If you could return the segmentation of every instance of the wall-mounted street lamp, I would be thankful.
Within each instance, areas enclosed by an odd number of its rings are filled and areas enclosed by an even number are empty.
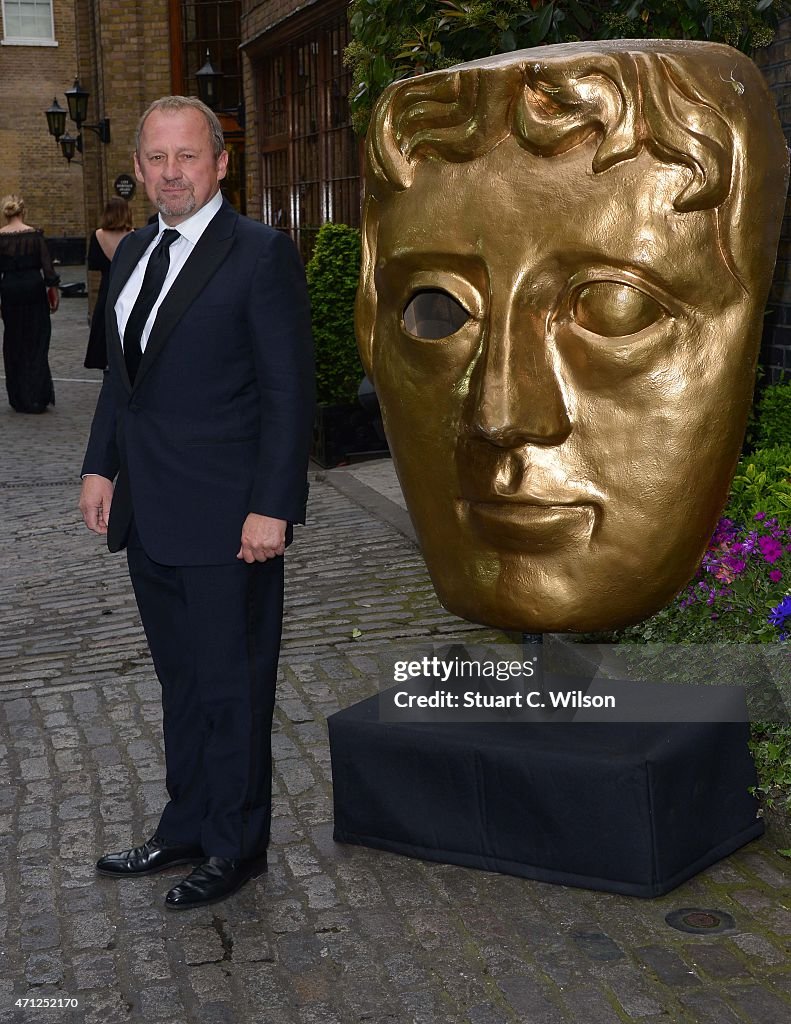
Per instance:
[[[236,108],[218,108],[220,83],[225,74],[216,69],[211,62],[209,50],[207,48],[205,64],[195,73],[200,99],[214,112],[220,114],[226,114],[234,116],[241,128],[245,128],[245,110],[243,100]]]
[[[66,129],[66,111],[59,104],[57,98],[53,98],[53,104],[45,112],[49,133],[54,136],[61,147],[64,156],[70,163],[76,152],[83,153],[82,129],[86,129],[95,133],[103,144],[109,143],[111,139],[109,118],[103,118],[97,125],[86,124],[88,100],[91,94],[81,86],[79,80],[75,77],[74,86],[65,92],[68,106],[68,115],[77,126],[77,136],[72,136]]]

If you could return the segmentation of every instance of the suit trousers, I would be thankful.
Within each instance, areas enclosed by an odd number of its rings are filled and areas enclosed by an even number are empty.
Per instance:
[[[214,566],[167,566],[152,561],[145,553],[133,524],[126,546],[129,572],[157,676],[161,682],[168,800],[157,831],[169,841],[201,846],[206,856],[249,858],[265,853],[269,837],[271,810],[271,731],[282,623],[284,558],[280,557],[247,565],[244,561]]]

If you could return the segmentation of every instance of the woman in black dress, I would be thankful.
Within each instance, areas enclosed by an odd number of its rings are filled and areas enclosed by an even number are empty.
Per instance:
[[[92,235],[89,243],[87,261],[89,270],[101,272],[101,281],[91,321],[89,340],[84,363],[85,368],[104,369],[107,364],[105,312],[111,262],[118,244],[132,228],[131,210],[125,199],[113,196],[106,204],[100,226]]]
[[[22,199],[14,194],[2,199],[2,211],[7,223],[0,231],[0,304],[4,328],[3,341],[3,356],[7,390],[10,404],[16,411],[26,413],[41,413],[56,401],[48,360],[51,329],[50,312],[57,310],[59,297],[57,286],[59,281],[42,233],[24,222],[25,207]]]

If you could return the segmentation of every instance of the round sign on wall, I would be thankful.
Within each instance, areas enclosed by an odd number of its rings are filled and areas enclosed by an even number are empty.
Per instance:
[[[124,173],[115,178],[114,186],[116,193],[122,198],[126,200],[130,200],[134,197],[136,190],[136,181],[131,175]]]

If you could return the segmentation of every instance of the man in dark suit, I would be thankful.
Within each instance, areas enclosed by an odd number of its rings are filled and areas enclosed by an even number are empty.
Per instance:
[[[270,735],[282,617],[284,553],[294,522],[304,522],[314,389],[309,307],[301,263],[293,243],[283,234],[238,215],[219,193],[228,158],[217,116],[194,98],[166,97],[153,103],[140,120],[134,170],[159,212],[159,221],[127,237],[118,249],[111,271],[107,308],[108,366],[96,409],[84,463],[80,507],[87,527],[106,536],[111,551],[126,547],[130,575],[162,692],[168,799],[155,834],[139,847],[101,857],[96,869],[115,876],[144,875],[177,863],[199,862],[190,875],[166,894],[166,905],[175,909],[221,900],[265,869],[271,806]]]

